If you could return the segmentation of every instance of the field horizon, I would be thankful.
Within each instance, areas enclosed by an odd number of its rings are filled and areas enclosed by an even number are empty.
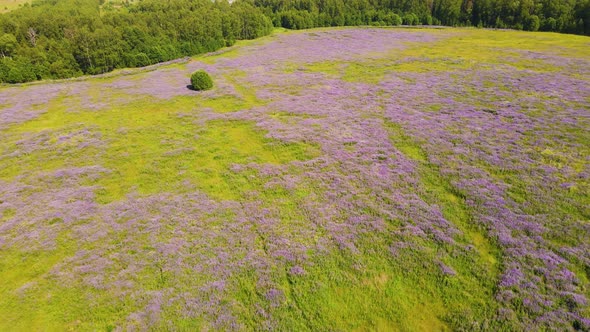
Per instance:
[[[118,70],[104,75],[0,86],[0,280],[0,331],[60,330],[328,330],[429,331],[590,330],[590,37],[550,33],[464,28],[339,27],[295,31],[275,29],[273,35],[241,42],[219,51],[142,68]],[[187,87],[195,70],[205,70],[213,78],[214,88],[200,93]]]

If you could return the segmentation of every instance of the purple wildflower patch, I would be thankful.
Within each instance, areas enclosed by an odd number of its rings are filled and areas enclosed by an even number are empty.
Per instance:
[[[494,59],[478,54],[476,67],[464,59],[431,58],[415,50],[472,32],[452,29],[442,31],[358,28],[279,34],[262,42],[236,48],[230,56],[218,55],[193,60],[185,65],[91,82],[75,81],[0,89],[0,253],[15,259],[0,260],[0,278],[12,268],[27,270],[20,255],[35,257],[48,264],[7,286],[9,296],[26,293],[34,307],[62,284],[76,290],[78,300],[112,308],[115,329],[177,329],[173,322],[204,330],[284,329],[282,322],[315,320],[300,329],[348,330],[396,316],[393,310],[430,305],[446,312],[434,313],[452,328],[560,330],[590,329],[588,281],[590,262],[589,226],[590,154],[590,58],[581,56],[569,58],[549,50],[519,52],[528,63],[524,68],[509,52]],[[191,71],[204,68],[214,78],[215,88],[201,94],[185,88]],[[326,312],[343,308],[362,323],[338,326]],[[390,297],[411,302],[391,308],[371,307],[373,300]],[[108,103],[96,98],[86,102],[83,94],[102,88]],[[118,187],[117,181],[129,181],[110,201],[100,199]],[[228,138],[240,143],[223,150],[214,141]],[[161,184],[160,171],[172,174],[166,181],[178,180],[179,185]],[[251,124],[251,131],[234,125]],[[210,134],[208,144],[197,145]],[[150,185],[162,190],[141,190]],[[422,286],[425,293],[411,293]],[[545,70],[550,64],[560,70]]]

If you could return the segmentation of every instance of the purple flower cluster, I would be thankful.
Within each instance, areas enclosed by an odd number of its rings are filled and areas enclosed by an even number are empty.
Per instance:
[[[1,89],[0,138],[11,139],[16,144],[0,144],[0,168],[16,156],[54,155],[65,160],[64,166],[47,172],[29,168],[17,175],[0,176],[0,251],[14,249],[31,252],[56,250],[64,233],[77,244],[71,255],[58,262],[44,278],[93,294],[97,292],[133,303],[134,308],[116,327],[136,326],[174,329],[166,315],[202,321],[206,329],[237,330],[252,328],[246,316],[257,323],[256,329],[276,329],[279,325],[275,314],[294,304],[285,280],[313,278],[319,260],[330,255],[352,256],[360,271],[369,257],[386,257],[387,261],[416,270],[423,267],[443,282],[461,282],[468,272],[493,281],[492,312],[486,319],[520,329],[547,330],[589,329],[588,310],[590,254],[589,198],[590,178],[590,58],[568,60],[557,54],[522,53],[533,65],[528,69],[516,69],[508,63],[447,71],[418,72],[387,70],[379,83],[372,84],[305,68],[312,63],[385,61],[413,43],[429,43],[454,36],[458,32],[357,28],[281,34],[263,43],[241,47],[233,57],[219,57],[213,65],[194,60],[186,65],[96,83],[74,82]],[[196,68],[205,68],[215,79],[216,87],[198,98],[247,98],[239,91],[250,90],[260,102],[255,106],[228,113],[217,113],[210,109],[186,109],[177,116],[204,126],[210,121],[250,121],[273,142],[303,142],[319,147],[320,156],[279,165],[258,163],[233,164],[222,177],[248,179],[254,187],[235,200],[217,200],[188,184],[184,191],[142,195],[130,191],[124,199],[104,204],[97,203],[98,181],[120,170],[106,168],[90,154],[86,166],[70,167],[68,161],[78,157],[70,152],[91,147],[106,154],[108,143],[90,123],[33,133],[9,131],[47,111],[45,104],[60,95],[73,102],[68,111],[85,112],[105,108],[98,102],[85,103],[80,95],[97,88],[130,98],[151,96],[156,104],[163,99],[195,96],[186,86],[187,78]],[[496,252],[497,263],[481,263],[481,244],[469,240],[470,233],[478,232]],[[535,62],[559,65],[564,60],[573,66],[559,71],[535,71]],[[461,211],[448,212],[444,204],[460,205]],[[448,216],[463,211],[462,223]],[[182,157],[182,146],[168,153]],[[462,261],[473,262],[473,268],[459,266]],[[404,262],[411,254],[415,261]]]

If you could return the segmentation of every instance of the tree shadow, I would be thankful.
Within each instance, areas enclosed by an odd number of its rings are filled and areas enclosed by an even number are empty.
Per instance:
[[[186,88],[192,91],[198,92],[207,91],[205,90],[209,90],[212,88],[207,89],[203,89],[199,90],[200,89],[196,89],[190,84],[185,86],[187,87]]]

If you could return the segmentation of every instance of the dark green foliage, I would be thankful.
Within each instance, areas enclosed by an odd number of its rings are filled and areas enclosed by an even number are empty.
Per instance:
[[[391,23],[389,24],[396,26],[401,25],[403,22],[402,18],[398,15],[396,14],[392,14],[391,19]]]
[[[403,18],[403,24],[408,25],[417,25],[420,23],[419,19],[415,14],[411,13],[407,13]]]
[[[35,72],[35,66],[30,63],[27,59],[21,58],[12,59],[10,58],[2,58],[0,61],[0,74],[3,78],[5,82],[10,83],[22,83],[35,80],[38,78]]]
[[[526,30],[531,31],[535,31],[539,30],[540,24],[540,20],[538,16],[536,15],[533,15],[526,17],[524,22],[523,27]]]
[[[534,31],[538,30],[585,34],[590,34],[590,0],[525,0],[516,2],[508,0],[357,0],[302,0],[298,1],[288,0],[250,0],[272,19],[273,25],[293,29],[301,29],[315,27],[353,25],[397,25],[402,23],[408,25],[427,25],[470,26],[519,29]],[[402,22],[397,21],[398,16],[402,18]]]
[[[175,0],[169,1],[145,0],[117,8],[103,1],[97,0],[40,0],[0,16],[0,82],[17,83],[48,78],[65,78],[88,74],[100,74],[118,68],[143,66],[211,51],[234,44],[236,40],[257,38],[270,33],[273,27],[269,17],[263,15],[260,9],[247,2],[230,3],[226,1],[215,2],[208,0]]]
[[[208,90],[212,88],[213,87],[213,83],[211,77],[205,71],[201,70],[194,72],[191,76],[191,86],[193,90],[201,91],[202,90]]]
[[[0,55],[3,57],[11,56],[13,52],[16,48],[18,45],[16,38],[13,34],[4,34],[0,36]]]

